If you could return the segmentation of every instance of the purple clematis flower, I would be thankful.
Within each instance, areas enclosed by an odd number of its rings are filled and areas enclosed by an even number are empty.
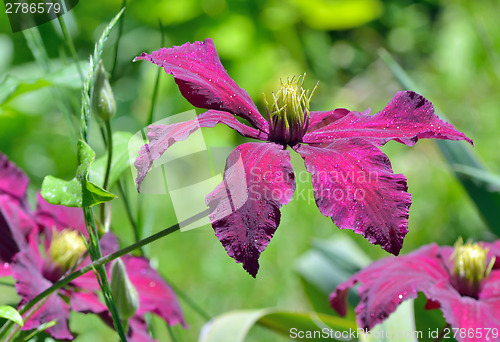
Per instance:
[[[418,292],[422,292],[428,299],[426,309],[441,309],[445,319],[451,327],[463,332],[456,335],[458,342],[498,341],[500,326],[500,257],[500,240],[494,243],[464,244],[460,238],[454,247],[440,247],[434,244],[423,247],[407,255],[398,257],[389,257],[375,262],[359,272],[337,287],[330,297],[331,306],[341,315],[347,314],[347,296],[349,289],[357,283],[361,283],[359,288],[360,302],[356,308],[357,322],[364,329],[370,329],[382,322],[405,300],[417,297]],[[462,333],[473,330],[474,334]]]
[[[330,217],[340,229],[351,229],[391,253],[398,254],[402,246],[403,239],[408,230],[408,212],[411,202],[404,175],[393,173],[389,159],[378,147],[392,140],[411,146],[420,138],[429,138],[472,141],[436,116],[431,103],[420,95],[410,91],[398,92],[382,111],[374,115],[341,109],[324,112],[309,111],[309,103],[313,93],[303,89],[303,77],[293,78],[281,83],[281,88],[267,105],[267,120],[262,116],[248,94],[230,78],[221,63],[211,39],[162,49],[149,54],[144,53],[134,60],[148,60],[162,67],[168,74],[172,74],[183,96],[193,105],[208,110],[191,121],[164,126],[149,126],[149,143],[143,146],[136,161],[138,190],[151,165],[174,143],[185,139],[200,127],[212,127],[219,123],[225,124],[244,136],[260,140],[266,143],[245,143],[237,147],[227,159],[223,182],[205,199],[210,211],[209,217],[216,234],[228,253],[254,277],[259,269],[258,258],[268,244],[280,222],[280,207],[292,200],[295,184],[288,146],[301,155],[312,178],[315,199],[321,214]],[[236,117],[244,119],[251,125],[242,124]]]
[[[22,248],[26,247],[28,236],[37,226],[32,218],[30,210],[27,202],[26,192],[29,181],[26,175],[4,155],[0,153],[0,233],[1,237],[0,242],[0,277],[11,275],[11,263],[14,257]]]
[[[72,269],[87,266],[90,262],[90,258],[81,259],[86,249],[81,236],[88,238],[82,210],[78,208],[72,208],[49,204],[38,194],[36,212],[32,213],[27,205],[26,192],[28,181],[27,176],[4,156],[0,153],[0,227],[2,235],[0,242],[0,254],[3,267],[0,276],[13,275],[17,292],[21,298],[20,307],[48,288]],[[55,339],[72,340],[73,336],[68,327],[68,322],[71,310],[84,313],[95,313],[112,326],[112,322],[105,305],[101,303],[97,294],[100,288],[92,272],[88,272],[74,280],[47,298],[26,321],[22,329],[29,330],[37,328],[42,324],[55,320],[58,324],[46,330]],[[154,341],[148,334],[148,330],[143,317],[145,312],[151,312],[161,317],[170,325],[185,324],[182,313],[175,294],[157,272],[150,267],[147,259],[129,256],[123,256],[124,261],[131,281],[139,293],[139,310],[129,321],[129,342],[149,342]],[[116,237],[111,233],[107,233],[100,240],[101,248],[104,255],[114,252],[119,246]]]

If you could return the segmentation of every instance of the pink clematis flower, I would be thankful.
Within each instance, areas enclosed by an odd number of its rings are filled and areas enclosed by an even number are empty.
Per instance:
[[[16,290],[21,298],[20,307],[51,286],[74,268],[78,269],[89,264],[91,260],[88,256],[82,261],[86,249],[81,236],[88,237],[82,210],[78,208],[72,208],[49,204],[38,194],[37,201],[37,210],[33,214],[27,205],[26,194],[28,179],[25,174],[0,153],[0,227],[2,235],[0,242],[0,254],[3,267],[0,277],[12,275],[15,281]],[[105,305],[101,303],[98,296],[99,286],[92,272],[87,272],[50,296],[37,307],[21,329],[28,330],[37,328],[42,324],[55,320],[58,324],[46,330],[55,339],[72,340],[73,336],[69,329],[68,322],[71,310],[84,313],[95,313],[112,326],[112,321]],[[123,259],[129,273],[130,280],[139,293],[139,310],[129,321],[128,340],[132,342],[149,342],[154,341],[148,334],[148,330],[144,320],[144,313],[151,312],[161,317],[170,325],[185,324],[181,310],[175,294],[157,272],[150,267],[146,259],[124,255]],[[112,233],[107,233],[100,240],[101,248],[104,255],[114,252],[119,248],[118,241]]]
[[[330,297],[331,306],[341,315],[347,314],[347,296],[349,289],[357,283],[361,283],[359,288],[360,302],[356,308],[357,324],[364,329],[370,329],[385,320],[404,300],[414,298],[421,292],[428,298],[426,309],[441,309],[446,321],[453,328],[459,329],[456,337],[459,342],[498,341],[500,326],[500,257],[500,240],[494,243],[464,244],[460,238],[454,247],[440,247],[434,244],[423,247],[405,256],[391,257],[376,261],[338,286]]]
[[[208,110],[191,121],[164,126],[149,126],[149,143],[143,146],[135,163],[138,172],[137,181],[138,190],[151,165],[173,144],[184,139],[201,127],[212,127],[221,122],[244,136],[256,139],[266,143],[243,143],[228,156],[223,181],[206,199],[210,212],[209,216],[216,235],[230,256],[254,277],[259,270],[258,258],[270,241],[280,222],[280,208],[292,199],[295,183],[288,147],[299,153],[304,160],[307,169],[311,174],[316,203],[322,214],[329,217],[340,229],[351,229],[391,253],[398,254],[402,246],[403,239],[408,230],[408,212],[411,202],[404,175],[393,173],[389,159],[378,147],[392,140],[411,146],[420,138],[429,138],[472,141],[436,116],[431,103],[421,96],[411,91],[398,92],[382,111],[374,115],[341,109],[324,112],[309,111],[309,103],[313,93],[303,89],[303,77],[287,79],[268,105],[266,119],[260,113],[248,94],[230,78],[221,63],[211,39],[162,49],[149,54],[144,53],[134,60],[148,60],[162,67],[168,74],[172,74],[183,96],[193,105]],[[236,117],[246,120],[250,125],[242,124]]]

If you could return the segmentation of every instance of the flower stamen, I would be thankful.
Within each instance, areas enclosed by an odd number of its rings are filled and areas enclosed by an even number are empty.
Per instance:
[[[264,99],[266,105],[269,125],[270,125],[270,139],[275,142],[286,145],[292,146],[300,142],[303,136],[306,132],[309,124],[309,113],[310,101],[315,92],[318,83],[311,92],[303,88],[305,74],[298,77],[287,78],[286,82],[281,81],[281,87],[277,93],[272,93],[273,101],[270,105],[265,96]]]
[[[464,245],[462,237],[460,237],[454,245],[454,251],[450,258],[454,259],[452,274],[452,283],[454,286],[462,295],[477,298],[484,281],[489,275],[495,262],[495,257],[492,257],[489,263],[487,265],[487,255],[489,249],[482,246],[481,244],[468,242]]]

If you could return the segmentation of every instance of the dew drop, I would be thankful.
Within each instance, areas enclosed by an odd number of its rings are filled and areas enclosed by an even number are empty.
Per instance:
[[[153,281],[151,281],[149,285],[151,286],[149,287],[155,287],[156,285],[157,284]]]

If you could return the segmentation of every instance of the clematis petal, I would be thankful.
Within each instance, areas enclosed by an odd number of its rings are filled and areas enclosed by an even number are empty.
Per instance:
[[[142,317],[135,315],[128,321],[129,329],[127,335],[127,340],[130,342],[155,342],[155,340],[149,335],[148,331],[148,327],[146,321]]]
[[[179,323],[186,326],[181,309],[178,302],[176,295],[167,283],[163,279],[158,272],[151,268],[147,259],[140,257],[124,256],[122,259],[125,265],[129,278],[139,295],[139,307],[138,311],[134,317],[142,315],[147,312],[151,312],[161,317],[171,326]]]
[[[292,198],[295,187],[295,180],[290,158],[290,153],[281,146],[273,143],[246,143],[237,147],[227,158],[223,181],[206,198],[206,202],[210,209],[209,217],[216,235],[223,245],[229,256],[235,259],[237,263],[243,263],[243,268],[255,278],[259,268],[258,259],[268,244],[280,222],[280,207],[288,203]]]
[[[85,313],[101,313],[106,311],[107,307],[100,300],[96,293],[88,292],[72,291],[74,292],[69,293],[70,297],[71,297],[70,301],[71,309],[78,312]]]
[[[255,105],[245,90],[239,87],[229,76],[221,63],[212,40],[208,38],[203,42],[197,41],[193,43],[186,43],[181,46],[175,46],[171,48],[163,48],[149,55],[144,53],[133,60],[148,60],[164,68],[166,73],[173,75],[183,96],[193,105],[200,108],[222,110],[239,116],[249,121],[255,128],[268,133],[268,123],[259,113]]]
[[[9,266],[5,263],[10,263],[17,252],[24,248],[27,244],[28,235],[36,228],[35,224],[31,217],[31,214],[22,206],[18,200],[13,198],[9,195],[4,194],[0,194],[0,262],[2,267],[0,267],[0,276],[9,275],[10,273]]]
[[[43,261],[37,251],[32,249],[25,249],[17,254],[11,266],[17,292],[21,298],[20,307],[51,286],[52,283],[43,277],[41,269]],[[53,320],[57,321],[56,325],[46,331],[53,337],[57,339],[65,339],[72,340],[73,336],[69,330],[68,323],[70,308],[58,294],[54,292],[46,301],[25,323],[22,330],[29,330],[37,328],[42,324],[47,323]]]
[[[76,230],[88,238],[88,235],[82,210],[81,208],[74,208],[61,205],[55,205],[48,203],[38,192],[37,197],[37,209],[35,213],[35,219],[42,228],[45,233],[51,236],[52,227],[58,230],[62,230],[67,228]]]
[[[29,181],[29,180],[25,173],[21,170],[4,155],[0,152],[0,194],[6,194],[15,198],[20,201],[24,202]]]
[[[341,315],[345,315],[347,311],[346,301],[347,293],[357,282],[361,283],[359,289],[360,301],[355,310],[359,326],[365,329],[370,329],[382,322],[394,311],[401,302],[407,299],[416,298],[419,292],[423,292],[429,298],[434,296],[429,296],[429,289],[437,283],[450,278],[439,257],[437,257],[438,245],[433,244],[421,248],[407,255],[397,257],[390,257],[378,260],[354,275],[345,282],[339,285],[330,297],[330,305]]]
[[[148,136],[149,140],[149,144],[144,145],[140,150],[139,155],[134,164],[137,169],[138,173],[136,180],[137,186],[139,191],[142,182],[154,161],[161,157],[168,148],[176,142],[184,140],[201,127],[213,127],[219,123],[222,123],[234,129],[244,136],[264,140],[266,140],[268,135],[256,129],[243,124],[238,121],[230,113],[212,110],[210,110],[199,115],[194,119],[190,121],[172,124],[167,126],[161,125],[150,125]]]
[[[408,230],[408,213],[411,202],[411,196],[407,191],[406,178],[401,174],[393,174],[389,158],[381,152],[379,148],[368,142],[360,139],[341,139],[325,147],[320,147],[300,145],[294,149],[303,157],[307,169],[312,175],[312,182],[317,206],[322,214],[332,218],[333,222],[341,229],[351,229],[367,238],[371,243],[379,245],[388,252],[397,255],[402,247],[403,239]]]
[[[465,296],[461,296],[452,286],[448,281],[443,281],[434,285],[427,291],[426,295],[441,303],[441,310],[446,321],[453,328],[460,329],[456,336],[457,342],[465,342],[498,341],[498,330],[500,327],[500,294],[497,292],[497,297],[477,300],[473,298]],[[492,328],[497,328],[496,335],[492,335]],[[476,333],[471,334],[463,333],[463,331],[471,331]],[[481,331],[481,337],[477,332]]]
[[[308,133],[319,129],[331,123],[340,119],[350,113],[348,109],[340,108],[339,109],[335,109],[331,111],[311,111],[309,118]]]
[[[492,299],[495,298],[500,299],[500,269],[496,269],[491,272],[486,280],[483,285],[479,295],[479,299],[482,300]]]
[[[321,128],[306,134],[303,138],[304,143],[322,144],[344,138],[360,138],[368,140],[378,145],[382,145],[392,139],[410,146],[414,145],[418,139],[427,138],[454,140],[465,140],[472,144],[472,140],[468,138],[462,133],[458,131],[450,124],[443,121],[435,114],[432,104],[422,96],[411,91],[401,91],[396,93],[394,97],[382,111],[374,115],[370,115],[366,112],[362,113],[352,112],[337,120]]]

